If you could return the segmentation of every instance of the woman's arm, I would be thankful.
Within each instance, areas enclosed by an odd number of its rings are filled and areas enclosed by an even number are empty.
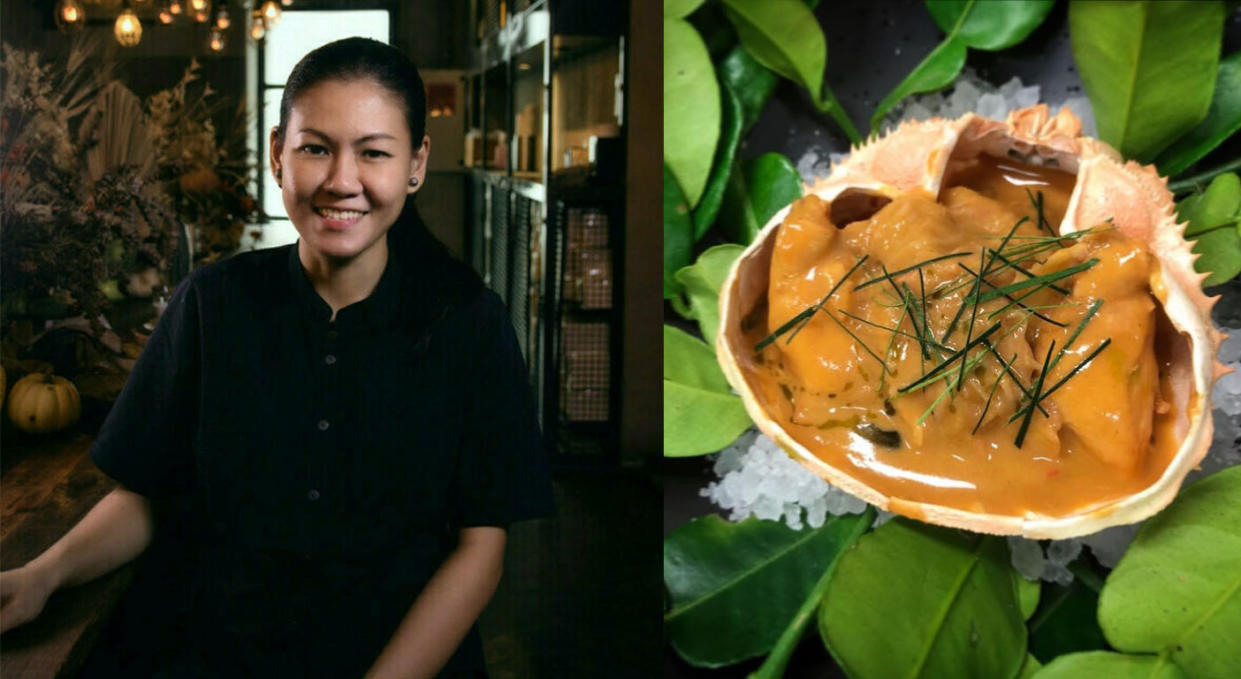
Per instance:
[[[438,673],[454,652],[493,595],[500,580],[506,536],[505,528],[482,526],[461,529],[458,546],[440,567],[424,589],[364,679],[430,679]]]
[[[150,502],[143,496],[119,486],[101,500],[67,533],[43,553],[22,567],[4,572],[0,578],[0,632],[32,620],[40,613],[50,594],[60,587],[82,584],[109,572],[138,556],[150,544],[154,526]]]

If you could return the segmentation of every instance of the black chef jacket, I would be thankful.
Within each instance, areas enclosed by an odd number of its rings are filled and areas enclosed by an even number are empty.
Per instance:
[[[90,452],[93,460],[106,474],[156,502],[158,541],[174,544],[190,558],[168,558],[169,577],[186,584],[176,605],[173,644],[168,675],[360,677],[372,664],[464,526],[497,526],[552,513],[551,488],[523,362],[504,306],[471,272],[434,246],[400,251],[390,234],[389,261],[371,297],[338,310],[335,320],[305,274],[294,245],[246,253],[196,270],[177,288]],[[484,667],[476,629],[449,662],[445,674]],[[144,611],[135,617],[158,620],[159,611]]]

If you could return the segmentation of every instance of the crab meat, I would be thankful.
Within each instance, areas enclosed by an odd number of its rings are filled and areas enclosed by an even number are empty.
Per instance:
[[[1004,123],[969,114],[959,119],[910,122],[856,150],[799,201],[777,213],[735,263],[721,290],[717,354],[721,367],[757,425],[793,457],[828,482],[884,509],[932,523],[987,533],[1056,539],[1077,536],[1144,519],[1167,505],[1210,446],[1212,431],[1209,398],[1214,381],[1227,370],[1214,359],[1223,338],[1209,320],[1215,298],[1206,297],[1165,181],[1151,167],[1123,161],[1108,144],[1080,135],[1080,121],[1067,109],[1052,117],[1044,104],[1012,112]],[[1065,178],[1064,191],[1051,193],[1038,212],[1061,237],[1077,234],[1074,244],[1050,254],[1024,275],[1031,277],[1093,261],[1084,271],[1063,281],[1075,298],[1106,300],[1085,323],[1085,303],[1046,311],[1064,322],[1018,335],[995,333],[996,354],[1031,372],[1029,386],[1015,379],[989,381],[959,373],[960,389],[1012,409],[1030,394],[1039,365],[1072,338],[1086,378],[1071,379],[1070,360],[1054,364],[1040,379],[1048,385],[1064,380],[1022,430],[1017,445],[1090,460],[1099,475],[1140,481],[1120,494],[1061,498],[1058,504],[1022,506],[973,497],[969,481],[947,479],[950,501],[907,490],[901,483],[876,484],[874,474],[822,451],[837,439],[806,435],[810,428],[852,426],[852,434],[892,447],[895,435],[861,416],[863,422],[834,419],[847,409],[826,406],[825,396],[875,402],[879,395],[858,348],[876,332],[857,323],[851,336],[839,319],[803,324],[795,349],[780,341],[778,368],[785,405],[773,406],[773,384],[756,377],[755,326],[773,329],[815,303],[846,276],[849,262],[827,255],[843,243],[854,252],[868,252],[894,271],[961,248],[958,244],[1017,233],[1016,216],[958,181],[980,165],[1014,160]],[[916,419],[925,402],[912,398],[884,404],[887,421],[901,423],[906,454],[871,460],[893,478],[915,481],[925,475],[916,464],[925,431]],[[977,257],[926,265],[927,278],[940,283],[957,269],[980,264]],[[859,302],[855,282],[834,292],[831,307],[839,311]],[[1000,432],[1006,424],[983,409],[975,426]],[[858,359],[848,365],[826,348],[850,347]],[[881,218],[888,232],[871,242],[871,220]],[[1089,347],[1109,349],[1098,361],[1080,360]],[[884,327],[901,327],[900,321],[879,311]],[[885,378],[890,371],[884,358],[873,356]],[[982,452],[984,443],[963,440],[961,445]],[[1037,480],[1053,493],[1055,479]],[[1145,447],[1167,454],[1143,456]],[[1095,234],[1103,223],[1114,233]],[[792,391],[785,384],[815,386]],[[1081,322],[1080,336],[1070,333]]]

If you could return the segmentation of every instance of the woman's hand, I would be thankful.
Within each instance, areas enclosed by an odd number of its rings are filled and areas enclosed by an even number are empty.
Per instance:
[[[112,571],[139,555],[150,543],[154,528],[154,520],[150,503],[145,497],[119,486],[103,498],[64,536],[40,555],[23,567],[0,573],[0,632],[30,621],[40,613],[52,592],[61,587],[80,585]]]
[[[52,578],[43,570],[32,564],[0,573],[0,633],[35,619],[43,609],[55,586]]]
[[[491,526],[461,528],[457,548],[449,555],[423,590],[383,651],[364,679],[430,679],[437,675],[461,642],[496,590],[501,575],[506,538],[506,528]]]

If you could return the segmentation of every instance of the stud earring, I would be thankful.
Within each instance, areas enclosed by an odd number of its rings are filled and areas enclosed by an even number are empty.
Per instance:
[[[415,187],[419,184],[417,177],[411,177],[409,180],[409,186],[411,187]]]
[[[282,188],[282,170],[278,167],[275,172],[275,179],[277,184],[279,188]]]

